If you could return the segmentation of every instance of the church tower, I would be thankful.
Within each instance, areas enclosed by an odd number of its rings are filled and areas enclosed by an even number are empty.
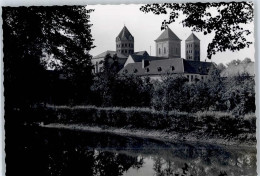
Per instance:
[[[155,40],[156,44],[156,56],[160,57],[175,58],[180,58],[181,56],[181,41],[177,36],[171,29],[167,27],[161,35]]]
[[[119,34],[116,38],[116,52],[128,56],[129,54],[133,54],[134,52],[134,38],[126,27],[125,25]]]
[[[187,60],[200,61],[200,40],[195,36],[196,35],[192,33],[186,40],[185,42],[186,54],[186,58]]]

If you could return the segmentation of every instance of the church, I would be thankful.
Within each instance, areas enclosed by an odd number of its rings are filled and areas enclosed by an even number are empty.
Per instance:
[[[92,58],[92,62],[95,67],[94,72],[97,73],[101,71],[103,66],[102,62],[107,54],[110,54],[112,58],[116,54],[117,58],[120,68],[118,74],[122,75],[131,74],[138,76],[145,77],[150,77],[151,79],[155,79],[160,80],[162,75],[170,74],[173,75],[177,75],[181,74],[187,77],[190,82],[197,80],[207,79],[208,77],[209,70],[216,67],[213,63],[200,61],[200,41],[196,35],[192,33],[185,41],[185,59],[181,57],[181,40],[170,28],[166,28],[159,37],[155,40],[156,46],[156,56],[150,56],[146,51],[142,51],[134,52],[134,38],[125,25],[116,38],[116,51],[106,51]]]

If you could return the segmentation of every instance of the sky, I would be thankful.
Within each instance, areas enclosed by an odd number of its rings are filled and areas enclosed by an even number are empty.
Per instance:
[[[154,40],[162,33],[161,28],[162,21],[165,19],[168,20],[169,15],[155,15],[152,13],[145,13],[139,10],[142,5],[135,5],[90,5],[86,7],[89,9],[95,9],[95,11],[90,14],[90,23],[94,25],[90,28],[93,36],[95,48],[90,51],[91,55],[95,56],[105,51],[110,50],[115,51],[116,46],[115,39],[125,25],[134,37],[135,43],[135,51],[141,51],[146,50],[150,55],[155,56],[155,44]],[[205,61],[205,59],[210,62],[221,63],[225,64],[235,59],[239,59],[242,60],[247,57],[254,61],[255,60],[254,55],[254,33],[250,34],[247,38],[248,41],[252,41],[253,43],[249,48],[241,49],[243,50],[232,52],[233,51],[219,52],[215,55],[213,55],[211,60],[207,59],[207,46],[212,40],[215,34],[205,35],[203,33],[193,32],[200,39],[201,51],[201,61]],[[183,27],[181,21],[184,17],[180,15],[180,18],[173,23],[169,25],[170,29],[182,40],[181,45],[181,57],[185,59],[185,46],[184,48],[185,41],[192,32],[191,28]],[[254,31],[254,26],[253,22],[245,26],[252,31]]]

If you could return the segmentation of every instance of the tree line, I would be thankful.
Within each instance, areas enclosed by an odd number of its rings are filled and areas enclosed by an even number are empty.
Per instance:
[[[223,68],[224,64],[219,64],[216,69],[210,69],[208,79],[202,80],[197,80],[190,83],[185,75],[163,75],[160,80],[152,80],[148,77],[143,78],[132,75],[119,75],[109,69],[104,69],[102,73],[97,74],[91,87],[91,91],[95,94],[95,100],[92,104],[99,106],[139,107],[151,107],[157,110],[161,110],[170,111],[175,110],[185,112],[212,111],[225,111],[232,112],[239,115],[248,113],[255,112],[255,84],[254,77],[245,72],[228,77],[221,77],[220,73]],[[238,63],[251,63],[251,61],[247,58],[242,61],[232,61],[227,64],[229,68]]]
[[[245,75],[240,75],[224,79],[220,78],[217,72],[212,72],[212,76],[207,80],[188,83],[184,75],[164,77],[161,82],[151,80],[149,77],[143,79],[132,75],[119,76],[116,72],[118,71],[118,65],[114,57],[113,70],[109,65],[105,59],[103,72],[95,75],[92,72],[93,67],[91,63],[92,56],[88,52],[94,47],[91,32],[91,26],[89,16],[93,10],[80,6],[66,6],[62,7],[55,6],[51,7],[3,7],[3,14],[4,72],[4,86],[5,106],[6,114],[14,109],[29,108],[35,105],[45,103],[78,105],[81,104],[91,104],[99,106],[118,106],[125,107],[129,106],[144,107],[150,107],[161,110],[174,110],[190,112],[209,110],[232,111],[239,113],[255,112],[255,94],[254,87],[255,83],[253,78]],[[44,59],[44,55],[51,56],[54,59]],[[220,64],[218,70],[225,69]],[[234,64],[238,64],[236,60]]]

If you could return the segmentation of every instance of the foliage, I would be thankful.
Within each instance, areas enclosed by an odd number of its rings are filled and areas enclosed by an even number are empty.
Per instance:
[[[104,60],[104,65],[103,72],[97,74],[95,78],[94,77],[94,82],[91,88],[92,92],[95,97],[93,100],[93,104],[97,105],[106,106],[119,106],[123,107],[132,106],[141,106],[141,107],[150,105],[150,99],[153,87],[151,83],[149,78],[143,80],[139,77],[131,75],[127,75],[121,76],[117,74],[118,70],[116,66],[116,59],[117,58],[113,57],[113,62],[109,64],[108,60],[111,59],[110,55],[107,55]],[[114,69],[110,69],[113,67]]]
[[[169,24],[174,22],[180,16],[181,12],[185,15],[185,19],[182,22],[183,26],[186,27],[192,28],[193,31],[199,32],[203,32],[204,36],[210,33],[214,33],[214,37],[211,43],[209,43],[207,51],[207,55],[209,59],[217,52],[222,52],[228,50],[234,51],[242,49],[249,46],[253,42],[247,41],[246,36],[253,32],[243,28],[242,24],[247,24],[253,21],[253,2],[222,2],[218,3],[174,3],[152,4],[148,4],[141,7],[140,10],[146,13],[151,12],[157,15],[170,13],[168,21],[164,20],[162,28],[163,30],[165,23]]]
[[[199,131],[203,134],[204,133],[224,136],[231,136],[229,135],[239,136],[240,134],[249,132],[253,134],[256,128],[255,123],[256,118],[254,114],[248,114],[246,118],[237,118],[231,113],[216,112],[208,111],[193,113],[188,113],[173,111],[166,112],[164,111],[157,111],[153,109],[143,108],[134,108],[108,107],[104,108],[92,106],[81,106],[79,107],[55,107],[49,108],[46,113],[50,115],[43,117],[42,121],[52,123],[80,123],[92,125],[99,125],[122,128],[123,127],[159,130],[165,130],[169,132],[186,133]]]
[[[93,40],[90,32],[89,13],[93,10],[87,10],[84,6],[42,7],[3,7],[3,21],[4,55],[4,63],[5,89],[6,105],[15,106],[29,105],[38,102],[46,101],[47,94],[51,92],[49,74],[52,71],[45,71],[49,67],[53,67],[60,70],[70,83],[71,90],[66,92],[66,87],[60,90],[65,96],[72,95],[77,99],[84,97],[91,83],[92,78],[91,73],[92,68],[90,58],[89,51],[93,46]],[[50,56],[54,59],[46,60]]]
[[[254,78],[246,75],[237,75],[232,77],[224,78],[220,77],[220,73],[218,69],[212,69],[209,71],[209,75],[208,79],[192,82],[193,83],[187,82],[187,78],[180,76],[170,76],[166,78],[161,82],[155,83],[154,87],[154,91],[152,95],[152,105],[155,109],[169,111],[173,110],[189,112],[208,111],[210,110],[215,111],[230,111],[235,114],[240,115],[252,112],[255,112],[255,85]]]

